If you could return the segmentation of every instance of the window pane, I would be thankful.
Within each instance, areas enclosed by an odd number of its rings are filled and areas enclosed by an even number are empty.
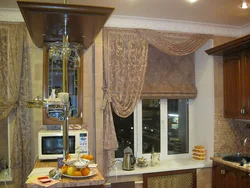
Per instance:
[[[189,134],[188,127],[188,100],[168,99],[168,153],[169,155],[174,154],[179,154],[188,153],[189,139],[188,132]]]
[[[126,118],[124,118],[117,116],[115,112],[113,112],[113,118],[116,132],[118,143],[118,149],[115,153],[115,157],[118,158],[123,158],[123,152],[126,146],[130,146],[133,151],[134,149],[134,120],[133,113],[129,116]],[[134,154],[134,151],[133,152]]]
[[[160,104],[160,100],[156,99],[143,99],[142,102],[142,134],[143,132],[142,139],[142,144],[143,142],[142,148],[143,146],[142,151],[144,153],[151,153],[153,146],[155,152],[160,152]]]

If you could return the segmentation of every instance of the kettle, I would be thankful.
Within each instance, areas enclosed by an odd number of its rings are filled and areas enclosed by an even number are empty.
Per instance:
[[[132,151],[132,149],[128,147],[127,148],[126,147],[124,151],[123,166],[123,170],[130,171],[130,170],[134,170],[134,164],[136,163],[136,159],[133,154]]]

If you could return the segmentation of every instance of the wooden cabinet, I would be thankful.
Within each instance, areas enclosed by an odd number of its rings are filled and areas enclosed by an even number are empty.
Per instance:
[[[67,83],[68,88],[67,88],[69,95],[69,99],[71,112],[69,114],[69,124],[83,124],[83,107],[82,109],[83,103],[83,55],[81,55],[80,66],[75,67],[72,63],[68,63],[67,71],[68,85]],[[44,47],[44,58],[43,63],[44,61],[43,72],[43,99],[48,98],[51,94],[54,88],[56,96],[59,92],[63,92],[63,68],[62,61],[58,60],[59,61],[53,61],[48,58],[48,49],[46,45]],[[61,111],[47,108],[43,108],[43,125],[49,125],[62,124],[62,121],[59,120],[62,115]]]
[[[234,168],[230,167],[226,165],[215,162],[213,162],[212,181],[212,188],[245,188],[250,187],[250,177],[248,173]]]
[[[228,55],[224,56],[224,63],[223,67],[224,77],[224,118],[245,119],[250,119],[250,77],[249,73],[250,69],[250,50],[243,50],[245,51],[235,53]]]
[[[219,56],[223,56],[224,62],[223,66],[224,66],[224,116],[225,118],[244,119],[250,119],[250,59],[250,35],[246,35],[246,36],[239,38],[207,50],[206,51],[207,55]]]

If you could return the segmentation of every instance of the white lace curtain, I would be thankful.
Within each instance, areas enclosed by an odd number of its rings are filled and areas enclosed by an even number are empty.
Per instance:
[[[168,54],[180,56],[186,55],[194,52],[206,42],[212,35],[195,34],[175,33],[141,29],[130,29],[108,28],[104,28],[104,64],[105,84],[104,92],[107,103],[104,108],[104,162],[105,160],[104,168],[105,176],[106,176],[114,158],[114,152],[118,147],[114,125],[112,114],[112,108],[117,115],[121,117],[128,117],[134,110],[137,103],[140,98],[143,86],[147,64],[148,48],[148,44],[152,44],[156,48]]]

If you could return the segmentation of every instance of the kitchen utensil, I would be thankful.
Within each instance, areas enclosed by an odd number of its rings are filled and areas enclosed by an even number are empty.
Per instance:
[[[136,163],[136,159],[133,154],[132,151],[133,150],[129,147],[126,147],[124,150],[123,166],[123,170],[130,171],[130,170],[134,170],[134,164]]]

